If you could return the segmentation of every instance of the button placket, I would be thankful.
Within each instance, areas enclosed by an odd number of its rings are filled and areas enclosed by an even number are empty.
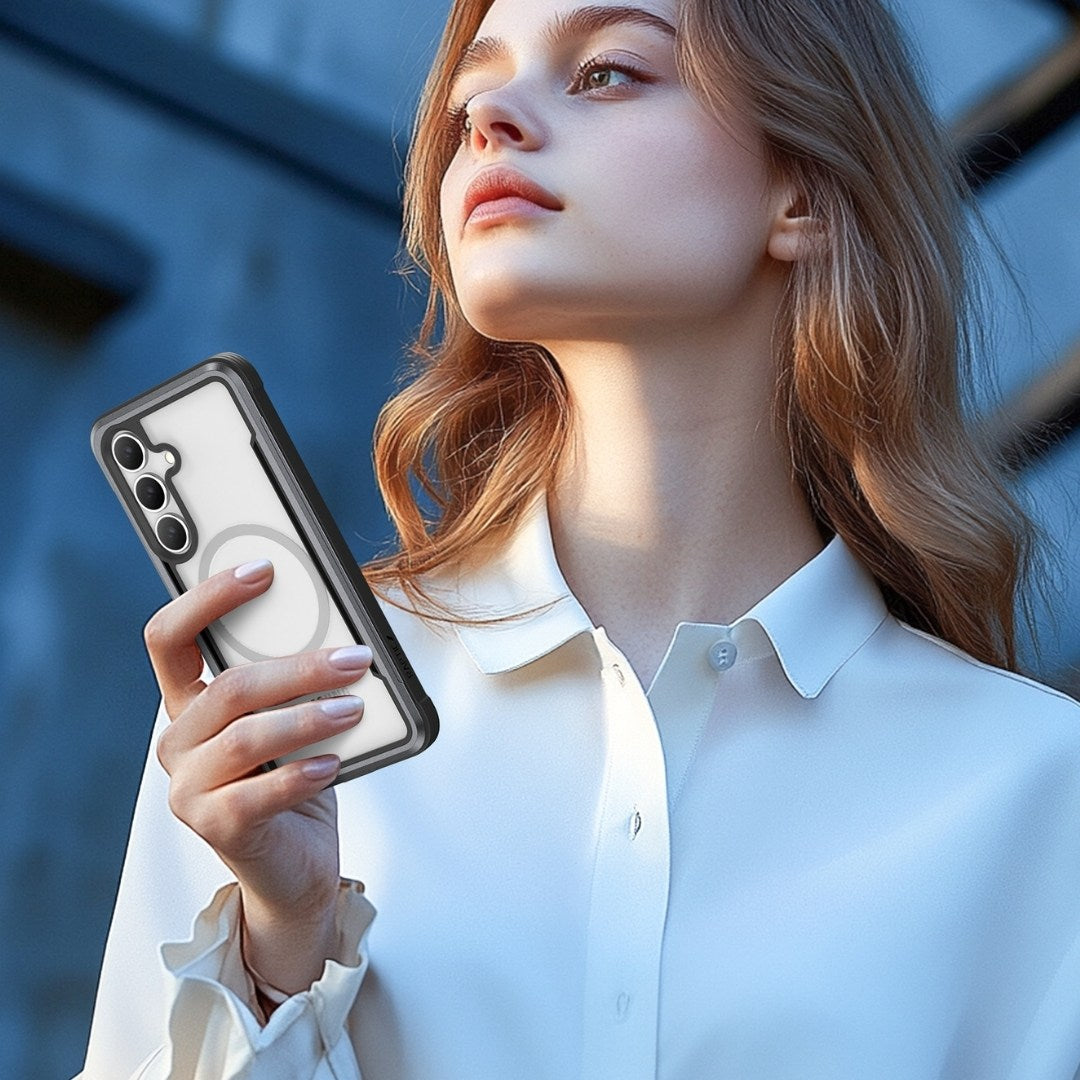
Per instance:
[[[584,1076],[617,1075],[623,1080],[655,1080],[660,961],[666,913],[670,859],[667,813],[666,768],[656,718],[646,694],[622,655],[598,628],[596,636],[603,676],[604,721],[607,745],[603,802],[597,819],[598,837],[587,934],[583,1067]]]

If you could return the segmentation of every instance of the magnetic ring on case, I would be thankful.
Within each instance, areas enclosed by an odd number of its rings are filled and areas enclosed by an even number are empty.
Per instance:
[[[256,524],[239,524],[221,531],[206,544],[199,563],[198,577],[201,582],[215,573],[253,560],[268,559],[274,564],[274,581],[267,592],[229,613],[216,622],[216,635],[249,661],[269,659],[318,648],[322,645],[330,623],[330,602],[325,586],[308,553],[292,538],[272,528]],[[279,609],[271,615],[270,608]]]

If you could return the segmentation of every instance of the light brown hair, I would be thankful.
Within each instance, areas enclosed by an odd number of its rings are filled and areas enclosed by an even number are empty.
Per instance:
[[[736,99],[761,134],[772,173],[791,180],[820,226],[820,243],[793,264],[775,335],[779,373],[775,413],[789,441],[793,468],[823,529],[838,533],[876,578],[893,613],[990,663],[1015,667],[1015,605],[1030,557],[1032,528],[1004,486],[995,455],[964,422],[963,385],[970,378],[973,246],[964,215],[972,203],[951,143],[924,99],[901,33],[879,0],[683,0],[676,43],[681,76],[720,124]],[[394,583],[413,601],[456,617],[426,594],[421,576],[441,566],[481,559],[506,539],[534,495],[557,477],[571,425],[570,401],[558,366],[541,347],[488,340],[469,326],[455,300],[440,223],[439,187],[458,140],[445,121],[454,61],[475,34],[491,0],[455,2],[420,104],[406,173],[404,242],[414,262],[431,279],[427,307],[405,378],[412,380],[382,408],[376,427],[374,468],[401,547],[363,567],[372,587]],[[425,519],[410,484],[412,476],[439,509],[435,519]]]

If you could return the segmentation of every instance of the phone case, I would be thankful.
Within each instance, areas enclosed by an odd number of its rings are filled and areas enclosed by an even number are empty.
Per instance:
[[[92,427],[92,450],[173,597],[217,572],[255,559],[270,558],[276,573],[268,591],[212,624],[199,638],[207,664],[216,675],[229,666],[331,646],[367,644],[375,657],[369,671],[353,685],[314,697],[353,693],[364,699],[363,719],[354,728],[266,764],[266,768],[322,753],[336,753],[343,762],[335,784],[418,754],[434,741],[439,719],[268,397],[253,366],[239,355],[223,353],[191,368],[101,416]]]

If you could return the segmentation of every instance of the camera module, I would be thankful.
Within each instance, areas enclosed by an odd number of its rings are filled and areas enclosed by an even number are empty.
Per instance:
[[[161,481],[156,477],[149,475],[144,475],[137,482],[135,486],[135,492],[138,502],[145,508],[152,511],[160,510],[165,504],[167,500],[167,494]]]
[[[178,554],[185,550],[189,542],[187,526],[178,518],[171,515],[163,515],[156,524],[156,534],[162,545],[169,551]]]
[[[145,452],[141,443],[130,434],[124,433],[117,436],[114,440],[112,446],[113,455],[118,464],[123,468],[130,471],[135,471],[142,467],[145,461]]]

